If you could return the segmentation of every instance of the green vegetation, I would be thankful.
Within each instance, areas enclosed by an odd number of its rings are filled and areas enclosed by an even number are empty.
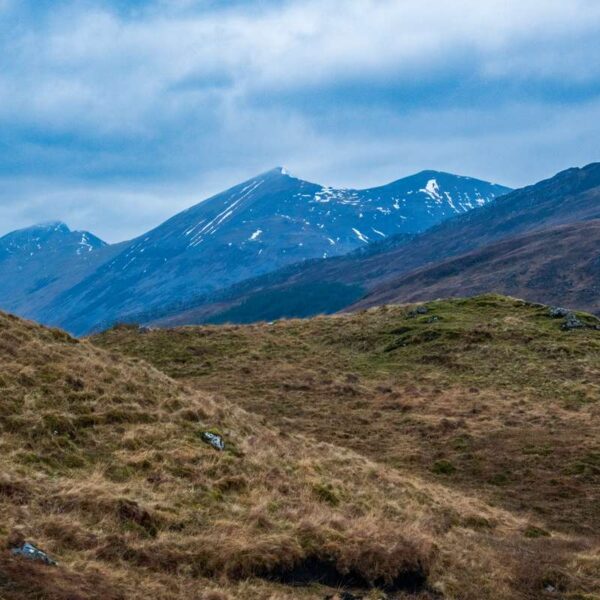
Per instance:
[[[550,533],[543,529],[539,527],[533,526],[528,526],[524,533],[525,537],[531,538],[550,537]]]
[[[333,506],[337,506],[340,502],[340,500],[336,492],[333,487],[330,483],[318,483],[313,486],[313,489],[316,495],[320,500],[329,504]]]
[[[444,475],[449,475],[453,474],[456,470],[455,466],[451,462],[447,460],[442,459],[435,462],[432,467],[432,471],[437,474]]]
[[[363,288],[357,285],[347,285],[339,283],[324,283],[316,282],[309,285],[304,284],[292,285],[280,290],[276,289],[256,293],[247,298],[240,304],[215,315],[208,319],[210,323],[219,324],[231,322],[238,323],[247,323],[257,320],[271,321],[277,319],[293,317],[301,318],[316,314],[330,314],[342,309],[356,301],[365,294]]]

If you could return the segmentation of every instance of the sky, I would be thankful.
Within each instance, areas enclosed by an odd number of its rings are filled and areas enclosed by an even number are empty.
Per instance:
[[[86,229],[111,242],[132,238],[208,196],[280,164],[302,179],[339,187],[363,187],[382,184],[427,168],[473,176],[514,187],[530,184],[571,166],[580,166],[600,160],[600,8],[598,0],[111,0],[0,0],[0,234],[41,221],[63,220],[75,229]]]

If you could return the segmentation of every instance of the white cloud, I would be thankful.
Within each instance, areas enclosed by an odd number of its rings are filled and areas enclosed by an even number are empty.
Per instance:
[[[279,5],[271,3],[258,14],[240,9],[169,17],[166,10],[130,21],[106,10],[69,8],[57,11],[41,25],[10,40],[8,51],[13,66],[4,77],[0,109],[5,116],[19,114],[47,122],[50,118],[62,126],[75,119],[85,128],[94,125],[101,131],[119,127],[145,127],[151,112],[153,117],[178,109],[181,101],[166,92],[188,77],[209,86],[214,78],[228,80],[217,99],[224,103],[250,92],[300,88],[341,82],[418,76],[425,71],[445,68],[452,57],[468,56],[475,70],[473,74],[491,78],[525,77],[539,79],[559,77],[568,79],[599,78],[600,62],[589,60],[590,47],[585,43],[600,30],[600,3],[588,0],[546,1],[542,10],[538,0],[467,0],[418,2],[407,0],[306,0]]]
[[[16,185],[18,206],[5,190],[0,196],[6,229],[36,214],[42,205],[45,218],[74,215],[111,239],[140,232],[142,227],[210,191],[216,191],[257,170],[285,162],[299,175],[333,184],[357,185],[379,183],[421,168],[444,168],[518,184],[592,157],[598,133],[600,62],[593,60],[600,50],[600,2],[591,0],[495,0],[292,0],[285,2],[240,2],[223,9],[223,3],[191,0],[160,1],[139,12],[111,10],[109,2],[68,2],[34,19],[21,14],[23,3],[0,0],[0,48],[4,64],[0,72],[0,125],[10,143],[0,150],[4,181]],[[106,204],[114,201],[123,208],[125,228],[111,234]],[[87,213],[76,207],[91,205]]]

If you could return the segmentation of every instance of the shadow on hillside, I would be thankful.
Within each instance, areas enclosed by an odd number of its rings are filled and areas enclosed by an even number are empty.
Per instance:
[[[310,556],[291,567],[281,567],[259,575],[265,579],[292,586],[306,586],[314,584],[319,584],[334,588],[346,588],[360,590],[367,590],[376,588],[389,592],[402,591],[412,593],[418,593],[426,590],[427,574],[419,567],[404,571],[390,582],[381,578],[371,582],[355,570],[351,570],[347,572],[342,572],[333,561],[325,560],[314,556]]]

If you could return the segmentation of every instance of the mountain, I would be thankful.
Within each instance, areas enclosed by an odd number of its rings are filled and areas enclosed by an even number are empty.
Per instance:
[[[276,168],[213,197],[173,217],[158,227],[127,244],[122,251],[35,314],[41,322],[63,326],[76,333],[82,333],[138,312],[165,306],[176,300],[180,302],[307,259],[343,254],[394,235],[418,233],[446,219],[486,204],[509,190],[504,187],[469,178],[431,171],[426,171],[384,186],[363,190],[342,189],[338,190],[297,179],[281,168]]]
[[[412,271],[458,256],[514,236],[570,224],[581,223],[600,218],[600,162],[585,167],[566,170],[549,179],[507,194],[488,205],[444,222],[419,235],[387,239],[385,246],[372,252],[359,253],[292,266],[264,277],[245,282],[213,295],[206,295],[184,305],[165,306],[164,311],[137,315],[139,321],[170,325],[204,322],[249,322],[262,319],[271,320],[282,317],[308,316],[324,312],[334,312],[354,304],[377,288]],[[571,256],[579,255],[583,259],[563,264],[573,278],[585,282],[589,280],[585,273],[575,274],[578,268],[588,269],[585,240],[579,239],[573,248]],[[537,283],[536,298],[551,300],[556,279],[551,278]],[[509,290],[492,276],[480,291]],[[594,289],[578,289],[579,303],[584,296],[589,298]],[[597,304],[584,302],[581,306],[597,311]],[[526,283],[518,288],[522,295],[528,296]],[[402,301],[402,295],[394,295],[394,301]],[[592,278],[596,286],[598,281],[592,270]],[[461,294],[459,285],[452,293]]]
[[[4,309],[29,317],[35,317],[38,310],[63,291],[69,288],[91,272],[118,250],[118,246],[111,247],[94,235],[86,231],[72,231],[63,222],[48,222],[12,232],[0,238],[0,304]]]
[[[43,223],[12,232],[0,238],[0,258],[25,256],[36,257],[58,252],[65,255],[72,255],[85,256],[107,245],[106,243],[87,231],[71,231],[66,224],[56,220],[56,222]]]
[[[556,227],[512,237],[460,256],[419,269],[375,287],[370,293],[350,309],[363,308],[384,304],[415,301],[456,296],[472,296],[491,291],[529,300],[574,307],[600,315],[600,219]]]

